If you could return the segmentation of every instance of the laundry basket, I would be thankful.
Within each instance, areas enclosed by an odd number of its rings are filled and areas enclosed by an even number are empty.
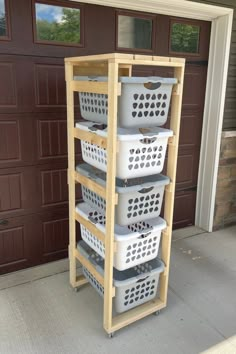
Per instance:
[[[119,313],[123,312],[151,300],[156,297],[160,273],[164,272],[164,264],[160,259],[156,258],[150,261],[122,272],[113,269],[113,284],[116,288],[114,302],[116,312]],[[80,253],[94,265],[99,273],[104,277],[104,262],[102,258],[83,241],[80,241],[77,246]],[[96,279],[87,268],[83,266],[83,272],[85,276],[91,284],[98,292],[102,297],[104,294],[104,289],[100,283]]]
[[[149,77],[120,77],[119,80],[121,83],[121,95],[118,99],[118,126],[123,128],[138,127],[144,127],[161,126],[165,124],[167,119],[171,95],[173,85],[177,83],[177,79],[173,78]],[[85,92],[80,92],[79,97],[81,113],[82,117],[88,120],[101,123],[107,123],[108,109],[108,96],[104,94],[91,93]],[[74,80],[107,82],[107,77],[100,77],[76,76]]]
[[[118,193],[118,203],[115,207],[115,222],[120,225],[126,225],[140,221],[158,217],[160,214],[164,193],[165,185],[169,184],[170,180],[169,178],[160,174],[126,180],[116,179],[116,193]],[[96,168],[84,163],[77,166],[75,170],[82,175],[92,180],[97,182],[100,186],[105,187],[106,185],[106,173]],[[83,200],[99,212],[104,214],[106,211],[106,201],[93,191],[83,185],[81,185]]]
[[[119,128],[117,136],[119,147],[119,152],[116,156],[117,161],[116,168],[116,177],[123,179],[134,178],[161,173],[164,163],[168,139],[174,133],[170,130],[156,127],[155,128],[127,129]],[[95,144],[83,140],[81,141],[82,155],[83,160],[93,166],[105,172],[107,169],[107,153],[106,149],[102,148]],[[77,128],[87,131],[92,131],[93,133],[103,137],[107,137],[107,125],[101,125],[91,122],[80,122],[75,124]]]
[[[115,224],[114,237],[117,244],[117,248],[114,257],[114,267],[119,270],[124,270],[152,259],[156,257],[158,253],[161,235],[161,231],[166,228],[166,221],[159,217],[151,220],[134,223],[127,226],[122,226]],[[106,232],[106,217],[85,203],[81,203],[76,206],[76,212],[84,218],[92,222],[98,230],[102,232],[105,236]],[[103,242],[100,240],[82,224],[80,224],[82,239],[103,258],[105,258],[105,248]]]

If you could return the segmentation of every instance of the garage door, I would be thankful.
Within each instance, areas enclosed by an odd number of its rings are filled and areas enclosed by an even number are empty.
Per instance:
[[[208,53],[210,23],[172,18],[165,16],[152,16],[139,13],[122,12],[113,8],[79,4],[67,1],[0,0],[0,196],[0,274],[59,259],[67,256],[68,234],[67,152],[66,129],[66,100],[63,57],[120,51],[161,55],[183,56],[187,58],[187,62],[178,167],[175,215],[175,227],[181,227],[193,224],[195,211],[197,180]],[[135,68],[135,74],[140,75],[147,74],[172,76],[169,70],[154,70],[150,72],[144,68]],[[76,197],[81,198],[79,189]],[[81,159],[78,146],[78,160]]]

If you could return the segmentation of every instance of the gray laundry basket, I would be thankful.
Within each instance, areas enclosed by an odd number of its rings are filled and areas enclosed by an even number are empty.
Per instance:
[[[126,180],[116,179],[116,193],[118,193],[118,203],[115,207],[115,223],[121,225],[127,225],[133,223],[158,217],[161,211],[165,185],[169,184],[170,180],[169,178],[160,174]],[[96,182],[100,185],[104,187],[106,186],[106,173],[101,171],[98,169],[87,164],[81,164],[75,167],[77,171],[84,176]],[[106,201],[97,194],[81,184],[83,200],[101,213],[106,213]]]
[[[120,77],[121,87],[122,85],[121,94],[118,99],[118,126],[124,128],[161,126],[165,124],[167,119],[171,95],[173,85],[177,83],[177,79],[173,78],[149,77]],[[104,94],[91,93],[85,92],[80,92],[79,95],[81,114],[84,119],[102,123],[107,123],[108,109],[108,96]],[[74,76],[74,80],[107,82],[107,77]]]
[[[158,127],[151,128],[130,129],[118,128],[117,135],[116,173],[116,177],[123,179],[141,177],[161,173],[164,165],[165,156],[169,137],[173,136],[173,131]],[[97,145],[84,140],[81,141],[82,156],[83,160],[89,164],[105,172],[107,171],[107,150]],[[78,122],[75,127],[84,131],[91,132],[98,136],[107,138],[107,125],[99,125],[93,122]]]
[[[114,267],[119,270],[124,270],[145,262],[157,257],[158,253],[161,236],[161,232],[166,228],[166,221],[160,217],[157,218],[131,224],[127,226],[122,226],[115,224],[114,233],[114,238],[116,242],[116,251],[114,255]],[[76,212],[86,220],[90,221],[98,231],[102,232],[106,239],[106,216],[98,212],[86,203],[79,203],[76,207]],[[81,222],[80,226],[82,239],[103,258],[105,258],[105,244],[96,236],[96,232],[92,232],[85,226]]]
[[[160,259],[156,258],[151,261],[142,264],[133,268],[120,272],[113,268],[113,284],[116,289],[116,295],[114,299],[115,310],[119,313],[123,312],[151,300],[156,297],[160,273],[164,272],[164,264]],[[80,241],[77,245],[80,253],[93,264],[98,272],[104,277],[104,262],[102,258],[83,241]],[[85,276],[102,297],[104,294],[104,290],[102,286],[89,271],[86,267],[83,266],[83,272]]]

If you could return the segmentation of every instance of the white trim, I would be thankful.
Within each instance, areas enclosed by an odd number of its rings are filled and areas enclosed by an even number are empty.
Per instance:
[[[214,213],[216,190],[217,178],[220,150],[225,98],[229,57],[233,16],[233,12],[231,14],[219,17],[212,22],[212,27],[209,58],[207,81],[205,105],[203,123],[201,150],[199,168],[195,224],[200,227],[210,232],[212,231],[214,219]]]
[[[142,11],[161,14],[173,16],[191,18],[203,20],[210,21],[219,16],[221,16],[231,12],[232,10],[228,8],[224,8],[217,6],[215,6],[184,0],[123,0],[82,0],[81,2],[100,5],[133,10],[138,11]],[[80,1],[78,0],[71,0],[74,1]]]
[[[201,152],[199,170],[195,225],[199,227],[211,232],[213,227],[216,187],[220,146],[223,118],[226,88],[228,64],[230,49],[231,36],[233,16],[233,9],[227,8],[184,0],[88,0],[81,0],[85,3],[114,7],[161,14],[172,16],[190,18],[202,20],[212,21],[212,29],[210,47],[207,84],[203,124]]]

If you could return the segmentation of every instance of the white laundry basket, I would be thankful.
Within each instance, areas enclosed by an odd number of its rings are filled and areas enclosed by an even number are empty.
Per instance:
[[[160,215],[164,193],[165,185],[169,184],[170,180],[169,178],[160,174],[126,180],[116,179],[116,193],[118,193],[118,203],[115,207],[115,223],[121,225],[127,225],[133,223],[158,217]],[[94,181],[104,188],[106,185],[106,173],[99,170],[98,169],[87,164],[81,164],[76,167],[76,171],[82,175]],[[106,211],[106,200],[85,186],[81,185],[83,200],[99,212],[104,214]]]
[[[117,161],[116,168],[116,176],[122,179],[133,178],[151,175],[161,173],[164,163],[168,139],[174,133],[170,130],[156,127],[156,128],[127,129],[119,128],[117,136],[119,147],[119,152],[116,157]],[[102,148],[95,144],[82,140],[81,143],[83,160],[91,165],[96,167],[106,173],[107,167],[107,153],[106,149]],[[93,133],[103,137],[107,137],[107,127],[104,125],[100,126],[92,122],[80,122],[75,124],[77,128],[87,131],[92,131]]]
[[[113,284],[116,288],[114,302],[116,312],[121,313],[151,300],[156,297],[160,273],[164,272],[164,264],[160,259],[156,258],[153,260],[122,272],[113,269]],[[80,253],[94,265],[99,273],[104,277],[104,262],[102,258],[84,242],[80,241],[77,246]],[[86,267],[83,266],[83,272],[85,276],[102,297],[104,294],[104,288],[89,271]]]
[[[138,127],[144,127],[161,126],[165,124],[167,119],[172,89],[172,86],[177,83],[177,79],[173,78],[149,77],[120,77],[119,80],[121,83],[121,95],[118,99],[118,126],[123,128]],[[108,107],[108,96],[104,94],[91,93],[85,92],[80,92],[79,95],[81,114],[84,119],[102,123],[107,123]],[[78,76],[73,79],[83,81],[97,81],[102,82],[107,81],[107,77],[98,77]]]
[[[124,270],[152,259],[156,257],[158,253],[161,235],[161,231],[166,228],[166,222],[161,217],[149,220],[135,223],[127,226],[122,226],[115,224],[115,230],[114,235],[117,247],[114,257],[114,267],[119,270]],[[92,222],[98,230],[100,230],[105,236],[106,221],[106,217],[85,203],[81,203],[76,206],[76,212],[86,219]],[[82,239],[103,258],[105,257],[105,245],[92,233],[87,229],[84,225],[80,224]]]

